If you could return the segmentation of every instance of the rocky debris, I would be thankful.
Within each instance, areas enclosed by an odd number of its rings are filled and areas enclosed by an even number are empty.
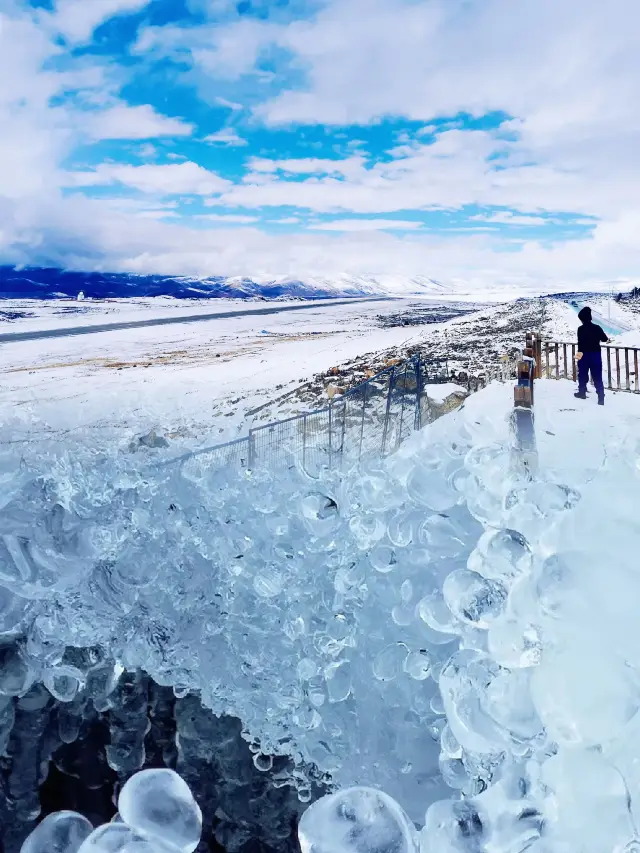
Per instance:
[[[410,306],[408,310],[395,314],[379,315],[377,319],[381,327],[388,328],[403,326],[413,326],[438,324],[459,317],[477,310],[477,306],[471,306],[467,304],[424,305],[424,303],[416,303]]]
[[[169,443],[166,438],[158,435],[155,430],[151,430],[150,432],[142,436],[137,437],[130,443],[130,449],[133,453],[143,447],[152,449],[165,448],[169,447]]]
[[[514,360],[521,350],[526,332],[542,328],[549,318],[548,298],[518,300],[512,303],[471,313],[466,310],[459,319],[424,333],[424,339],[418,344],[407,347],[397,346],[380,351],[367,353],[323,373],[317,373],[300,394],[289,397],[300,412],[312,410],[326,405],[327,400],[344,393],[389,368],[402,365],[410,357],[420,357],[427,366],[429,382],[454,382],[466,390],[476,390],[484,385],[495,373],[504,368],[505,360]]]
[[[429,416],[430,422],[439,418],[446,414],[459,408],[471,393],[462,386],[460,389],[450,394],[441,401],[428,400]]]
[[[258,422],[269,422],[319,409],[368,380],[394,367],[400,367],[411,357],[420,357],[427,368],[427,383],[454,382],[469,392],[483,387],[496,375],[510,370],[522,348],[526,331],[544,329],[544,324],[551,321],[550,298],[519,299],[504,305],[490,307],[466,306],[460,316],[450,322],[426,329],[418,338],[418,343],[390,347],[383,350],[366,352],[351,360],[318,373],[297,389],[265,404],[248,414],[259,412]]]

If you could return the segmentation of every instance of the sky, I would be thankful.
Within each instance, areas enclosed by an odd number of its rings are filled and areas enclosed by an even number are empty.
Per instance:
[[[332,275],[337,273],[419,275],[481,289],[502,284],[541,291],[636,282],[640,277],[640,73],[640,4],[633,0],[307,0],[0,0],[0,263],[188,275]]]

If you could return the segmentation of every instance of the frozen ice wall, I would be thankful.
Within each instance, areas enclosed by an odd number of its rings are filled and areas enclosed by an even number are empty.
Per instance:
[[[13,449],[1,457],[0,576],[4,636],[22,638],[8,648],[0,688],[9,697],[40,680],[58,697],[68,699],[98,682],[103,695],[115,687],[120,667],[141,668],[180,694],[197,689],[207,707],[241,718],[258,767],[270,768],[273,754],[291,755],[295,769],[280,781],[294,781],[303,799],[310,796],[310,766],[340,789],[354,785],[381,788],[421,827],[424,850],[519,849],[537,843],[539,851],[623,849],[635,834],[640,746],[638,669],[640,649],[636,628],[638,524],[634,517],[638,489],[637,446],[632,438],[592,466],[577,465],[580,450],[569,442],[533,471],[512,448],[505,390],[491,387],[405,444],[395,456],[340,476],[328,472],[313,480],[300,471],[243,473],[209,470],[205,456],[159,468],[160,451],[55,446],[18,466]],[[106,653],[93,668],[69,652],[71,647],[101,647]],[[308,844],[320,853],[323,841],[315,837]]]

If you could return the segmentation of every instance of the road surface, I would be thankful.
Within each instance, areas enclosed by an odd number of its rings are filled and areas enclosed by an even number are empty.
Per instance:
[[[373,297],[369,298],[351,298],[339,300],[317,300],[294,305],[274,305],[269,307],[226,312],[204,313],[192,315],[122,322],[115,322],[96,325],[0,334],[0,343],[11,343],[53,338],[82,335],[146,327],[188,323],[228,318],[256,315],[266,315],[291,311],[296,311],[321,308],[330,305],[351,305],[355,303],[383,301],[390,301],[392,297]]]

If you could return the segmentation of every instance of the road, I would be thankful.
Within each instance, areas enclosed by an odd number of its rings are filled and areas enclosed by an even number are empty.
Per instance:
[[[203,313],[192,315],[123,322],[115,322],[89,326],[82,326],[25,332],[6,333],[0,335],[0,343],[11,343],[90,334],[146,327],[198,322],[218,319],[259,315],[267,315],[287,312],[322,308],[328,305],[353,305],[353,303],[390,301],[391,297],[372,297],[363,299],[357,298],[352,298],[340,300],[317,300],[294,305],[278,305],[262,308],[224,312]]]

